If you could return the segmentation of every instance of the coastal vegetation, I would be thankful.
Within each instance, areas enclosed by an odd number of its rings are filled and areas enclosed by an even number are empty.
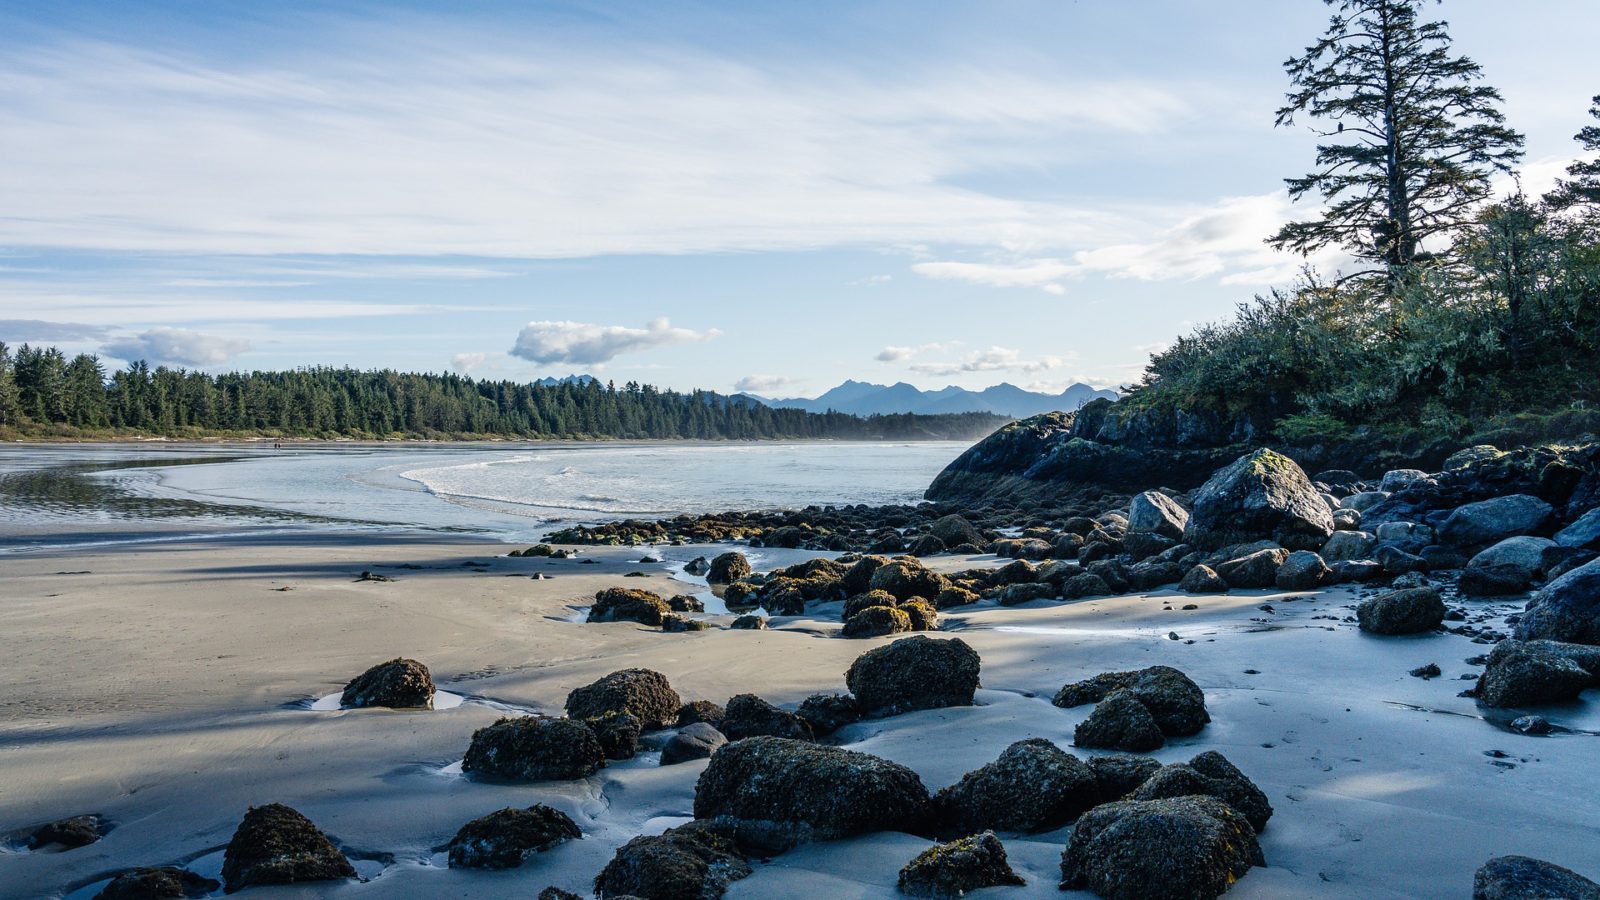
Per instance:
[[[135,362],[109,375],[98,358],[84,353],[70,359],[56,348],[22,345],[13,351],[0,341],[0,438],[91,439],[123,436],[206,437],[280,437],[380,439],[683,439],[706,440],[828,439],[976,439],[998,428],[1008,419],[985,413],[857,416],[768,407],[756,401],[704,391],[683,393],[630,382],[622,386],[590,379],[543,382],[482,381],[456,375],[320,367],[280,371],[214,374]]]

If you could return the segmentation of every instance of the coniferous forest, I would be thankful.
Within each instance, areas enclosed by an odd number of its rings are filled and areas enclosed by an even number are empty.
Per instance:
[[[16,437],[89,438],[144,434],[172,437],[243,436],[380,439],[415,438],[768,440],[773,439],[976,439],[1000,427],[1007,419],[985,413],[860,416],[770,408],[752,400],[703,391],[683,393],[630,382],[622,386],[587,379],[538,384],[479,380],[453,374],[425,374],[324,367],[214,374],[135,362],[110,374],[96,357],[84,353],[70,359],[56,348],[22,345],[13,350],[0,341],[0,434]]]

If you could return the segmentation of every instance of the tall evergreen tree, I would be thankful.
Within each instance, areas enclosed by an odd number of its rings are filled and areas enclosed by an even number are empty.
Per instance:
[[[1600,211],[1600,156],[1593,159],[1575,161],[1566,169],[1570,180],[1559,180],[1556,190],[1549,196],[1550,202],[1559,209],[1582,205],[1594,211]],[[1600,124],[1585,126],[1574,136],[1586,152],[1600,152]],[[1590,115],[1600,121],[1600,94],[1593,98]]]
[[[10,349],[4,342],[0,340],[0,426],[14,426],[20,424],[22,417],[22,412],[20,396],[14,376],[12,355]]]
[[[1340,246],[1359,258],[1386,266],[1393,282],[1399,271],[1420,260],[1426,240],[1450,233],[1473,221],[1475,209],[1490,195],[1489,177],[1496,171],[1508,171],[1522,157],[1522,136],[1504,125],[1499,91],[1483,83],[1481,68],[1471,58],[1452,54],[1447,22],[1419,20],[1423,0],[1324,0],[1337,9],[1321,39],[1284,64],[1293,88],[1277,115],[1278,126],[1292,125],[1299,113],[1321,122],[1314,172],[1286,180],[1292,200],[1316,193],[1329,204],[1320,218],[1289,223],[1268,241],[1275,247],[1305,254],[1329,246]]]

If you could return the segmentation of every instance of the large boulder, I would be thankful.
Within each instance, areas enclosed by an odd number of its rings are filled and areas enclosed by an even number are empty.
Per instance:
[[[1141,783],[1129,796],[1135,800],[1154,800],[1196,795],[1206,795],[1222,800],[1244,815],[1258,833],[1264,829],[1273,812],[1267,795],[1226,758],[1215,751],[1208,751],[1195,757],[1187,764],[1181,763],[1164,766]]]
[[[1555,542],[1562,546],[1595,551],[1600,551],[1600,506],[1589,510],[1572,523],[1557,533],[1554,538]]]
[[[508,807],[469,822],[459,830],[448,844],[448,864],[452,868],[506,869],[520,867],[529,855],[545,851],[565,841],[582,837],[581,831],[571,818],[559,810],[540,804],[525,809]]]
[[[1358,605],[1357,614],[1360,629],[1374,634],[1385,635],[1406,635],[1431,631],[1441,624],[1447,611],[1438,590],[1432,587],[1418,587],[1390,592],[1369,599]]]
[[[707,722],[695,722],[684,727],[667,742],[662,751],[660,764],[664,766],[701,759],[707,759],[728,742],[727,738],[717,729]]]
[[[1102,801],[1107,802],[1125,798],[1162,768],[1162,764],[1152,757],[1140,755],[1117,754],[1090,758],[1087,763],[1095,776]]]
[[[357,873],[345,855],[304,815],[285,805],[275,803],[250,808],[226,848],[222,870],[225,892],[232,893],[248,887],[356,878]]]
[[[1115,750],[1142,754],[1162,747],[1166,741],[1163,734],[1149,710],[1127,690],[1115,690],[1098,703],[1087,718],[1076,726],[1074,732],[1074,745],[1081,748]]]
[[[926,569],[921,563],[909,558],[897,558],[872,571],[868,584],[869,589],[885,591],[900,600],[908,600],[917,597],[928,599],[937,598],[942,590],[950,584],[944,576]]]
[[[1469,566],[1461,572],[1456,586],[1462,596],[1485,597],[1503,596],[1525,592],[1531,585],[1531,575],[1519,565],[1503,564],[1490,566]]]
[[[714,585],[727,585],[738,581],[752,574],[753,570],[748,560],[743,554],[736,551],[730,551],[719,555],[711,561],[706,573],[707,583]]]
[[[1546,861],[1520,856],[1506,856],[1492,859],[1479,868],[1474,877],[1472,900],[1600,900],[1600,885],[1571,870]]]
[[[1199,564],[1192,567],[1183,577],[1179,584],[1179,588],[1187,593],[1195,594],[1218,593],[1226,593],[1229,589],[1227,582],[1213,569],[1203,564]]]
[[[1301,468],[1286,456],[1262,448],[1217,471],[1195,494],[1193,509],[1183,533],[1183,543],[1207,550],[1268,538],[1289,549],[1319,549],[1335,530],[1331,512]]]
[[[1103,673],[1092,678],[1063,686],[1052,701],[1056,707],[1069,708],[1102,701],[1114,691],[1125,690],[1149,711],[1162,733],[1168,736],[1188,736],[1198,733],[1210,720],[1203,691],[1181,671],[1168,666],[1159,665],[1140,670]]]
[[[620,847],[595,879],[594,887],[597,895],[606,898],[638,898],[642,900],[714,900],[723,896],[729,884],[749,876],[752,870],[739,853],[729,829],[693,822],[654,836],[638,836]]]
[[[1528,534],[1538,529],[1548,521],[1553,511],[1551,505],[1537,497],[1525,494],[1515,494],[1481,501],[1460,506],[1450,513],[1440,528],[1439,537],[1442,542],[1466,546],[1489,545],[1509,537]]]
[[[840,633],[847,638],[864,638],[885,636],[913,631],[913,625],[908,612],[899,608],[875,605],[863,609],[851,615],[845,621]]]
[[[474,732],[463,763],[463,771],[488,777],[523,781],[568,780],[586,777],[606,766],[606,758],[598,737],[590,726],[574,719],[539,716],[506,717]]]
[[[1489,656],[1487,666],[1478,681],[1475,692],[1479,701],[1487,706],[1499,708],[1534,706],[1576,699],[1586,689],[1600,682],[1600,650],[1583,656],[1565,652],[1567,648],[1582,650],[1579,646],[1542,641],[1504,641]]]
[[[1280,547],[1260,550],[1222,562],[1215,566],[1215,571],[1230,587],[1236,589],[1267,588],[1275,586],[1278,570],[1288,559],[1289,551]]]
[[[842,728],[860,720],[861,712],[855,697],[848,694],[814,694],[805,699],[795,713],[809,725],[813,734],[820,737],[832,734]]]
[[[1155,491],[1146,491],[1134,496],[1130,504],[1127,530],[1132,533],[1150,532],[1177,540],[1182,539],[1190,514],[1175,500],[1165,494]]]
[[[1053,829],[1069,822],[1100,801],[1098,778],[1087,764],[1042,737],[1013,742],[996,760],[964,775],[959,782],[941,790],[933,797],[943,831],[966,836],[987,829],[1022,832],[1034,832]]]
[[[586,621],[593,623],[600,622],[631,621],[660,627],[672,611],[665,599],[649,591],[623,588],[607,588],[596,593],[594,603],[590,608]]]
[[[612,712],[596,718],[586,720],[586,724],[591,728],[600,744],[604,755],[610,760],[625,760],[634,758],[638,750],[643,729],[639,719],[627,713]]]
[[[1191,796],[1170,799],[1111,802],[1089,811],[1075,824],[1060,864],[1063,889],[1088,889],[1108,900],[1207,900],[1221,896],[1253,866],[1266,865],[1254,830],[1243,815],[1224,802],[1211,797]]]
[[[120,872],[93,900],[184,900],[188,898],[204,898],[223,886],[217,881],[175,866],[143,867]]]
[[[925,709],[972,705],[974,694],[979,684],[981,662],[977,652],[960,639],[935,639],[919,635],[902,639],[864,653],[855,660],[846,672],[847,685],[856,698],[862,715],[878,717]]]
[[[938,844],[922,852],[899,871],[898,885],[901,892],[911,896],[934,898],[958,898],[981,888],[1010,885],[1015,886],[1026,884],[1010,867],[1003,845],[991,830],[943,844]]]
[[[646,731],[673,726],[683,702],[664,675],[649,669],[635,668],[616,671],[570,692],[564,705],[568,715],[576,719],[596,719],[611,713],[626,713],[637,718]]]
[[[1277,571],[1275,578],[1275,586],[1281,590],[1292,591],[1311,590],[1325,583],[1332,578],[1332,571],[1318,553],[1306,550],[1299,550],[1289,554]]]
[[[810,741],[813,735],[808,723],[794,713],[783,710],[761,699],[756,695],[747,693],[734,696],[727,704],[720,731],[730,740],[738,740],[749,737],[770,736]]]
[[[1529,607],[1515,626],[1514,636],[1520,640],[1542,639],[1585,644],[1600,644],[1600,560],[1595,560],[1568,572],[1552,581],[1536,593],[1529,603]]]
[[[435,686],[427,667],[418,661],[405,658],[397,658],[371,668],[347,684],[341,698],[341,706],[348,708],[376,707],[432,709]]]
[[[931,820],[931,801],[917,773],[901,765],[870,755],[834,747],[772,737],[758,737],[734,742],[717,751],[697,782],[693,811],[695,818],[725,822],[737,827],[740,843],[780,852],[810,840],[829,840],[884,830],[926,832]]]
[[[1468,568],[1489,568],[1501,566],[1514,567],[1522,573],[1527,581],[1540,577],[1545,569],[1546,554],[1558,545],[1550,539],[1524,535],[1504,539],[1472,556],[1468,562]]]
[[[960,515],[950,514],[936,520],[929,525],[928,533],[942,542],[944,546],[952,548],[967,544],[982,547],[986,542],[982,534],[966,519]]]

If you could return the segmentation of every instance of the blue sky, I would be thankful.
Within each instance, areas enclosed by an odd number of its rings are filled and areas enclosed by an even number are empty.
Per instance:
[[[1329,11],[1317,0],[811,3],[413,3],[11,2],[0,13],[0,340],[220,370],[339,364],[523,378],[578,372],[672,386],[811,396],[846,378],[979,387],[1002,381],[1057,390],[1074,381],[1110,385],[1135,380],[1151,348],[1292,276],[1300,260],[1269,253],[1260,240],[1294,214],[1280,186],[1310,163],[1311,135],[1271,124],[1286,85],[1280,63],[1321,33]],[[1525,184],[1536,190],[1566,165],[1600,77],[1592,46],[1600,9],[1592,0],[1545,0],[1508,9],[1502,0],[1449,0],[1435,10],[1507,97],[1506,114],[1529,137]]]

